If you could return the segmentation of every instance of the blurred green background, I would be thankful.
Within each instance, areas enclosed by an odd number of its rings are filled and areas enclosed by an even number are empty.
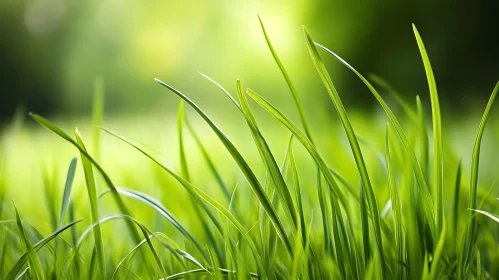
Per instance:
[[[417,25],[429,52],[446,113],[461,113],[477,102],[482,107],[498,76],[499,55],[498,46],[499,25],[496,18],[499,1],[419,1],[411,3],[404,1],[150,1],[108,0],[73,1],[63,0],[1,0],[0,5],[0,82],[1,86],[0,117],[4,121],[11,118],[16,108],[20,106],[47,116],[75,117],[88,115],[91,111],[93,85],[97,77],[104,79],[106,96],[106,116],[135,116],[154,111],[166,114],[175,110],[177,98],[161,89],[152,79],[157,77],[184,91],[203,106],[223,115],[227,104],[222,101],[225,97],[197,72],[203,72],[234,92],[236,78],[242,79],[243,86],[253,88],[286,108],[292,106],[287,87],[265,43],[256,14],[262,17],[272,41],[308,108],[322,104],[329,99],[318,78],[304,43],[302,25],[306,26],[314,39],[337,53],[363,73],[375,73],[383,77],[412,100],[416,92],[426,99],[428,91],[423,68],[411,27],[411,22]],[[323,55],[344,101],[360,108],[372,108],[374,98],[354,75],[331,58]],[[324,110],[334,110],[328,102]]]

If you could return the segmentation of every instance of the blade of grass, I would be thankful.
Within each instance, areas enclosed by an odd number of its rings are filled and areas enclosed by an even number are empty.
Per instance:
[[[418,123],[418,119],[416,113],[409,103],[407,102],[402,98],[400,93],[394,88],[385,80],[379,76],[371,73],[369,73],[368,76],[369,79],[379,86],[384,90],[401,106],[405,113],[409,118],[410,120],[416,124]]]
[[[165,279],[171,280],[176,279],[182,279],[187,277],[187,278],[194,275],[208,273],[210,273],[206,271],[201,269],[195,269],[193,270],[181,272],[167,277]],[[221,268],[217,268],[221,273],[225,275],[231,274],[235,274],[238,272],[234,271],[230,271],[226,269]],[[259,275],[255,273],[250,273],[251,278],[259,278]],[[210,272],[212,271],[211,269]]]
[[[478,176],[481,142],[487,121],[498,92],[499,92],[499,81],[494,88],[486,107],[479,126],[475,141],[472,157],[471,171],[469,193],[469,198],[468,209],[476,209],[476,204],[478,188]],[[465,246],[463,249],[463,254],[460,259],[460,277],[463,277],[471,261],[473,250],[475,247],[476,223],[476,217],[470,213],[468,220],[468,226],[465,241]]]
[[[221,175],[220,174],[217,170],[213,161],[209,155],[206,149],[189,121],[187,117],[184,118],[185,122],[188,129],[190,133],[193,137],[204,159],[207,164],[209,169],[216,180],[221,190],[226,197],[227,200],[230,200],[231,194],[231,190],[230,192],[229,188],[224,182]]]
[[[287,217],[294,229],[297,229],[298,219],[296,213],[296,208],[288,188],[271,151],[265,139],[261,133],[251,110],[245,94],[242,89],[239,79],[237,82],[237,90],[239,99],[243,114],[252,134],[253,138],[262,160],[275,188],[283,206],[284,206],[284,211]]]
[[[63,196],[60,213],[59,217],[58,228],[62,227],[64,220],[70,201],[71,190],[75,174],[77,161],[76,157],[71,160],[68,170],[65,184]]]
[[[304,112],[299,96],[295,87],[277,54],[270,40],[260,16],[258,16],[259,21],[267,44],[271,53],[283,76],[287,84],[292,95],[293,99],[298,111],[300,118],[305,134],[309,140],[313,143],[309,126],[306,120]]]
[[[27,274],[30,268],[29,266],[27,267],[20,273],[19,274],[15,279],[15,280],[22,279],[25,274]]]
[[[172,225],[178,231],[185,237],[195,245],[200,252],[203,252],[203,248],[198,240],[188,231],[185,228],[171,212],[160,202],[152,197],[144,193],[129,189],[118,187],[117,190],[119,194],[124,195],[131,198],[141,202],[151,207],[156,211],[162,216],[166,218]],[[104,192],[101,196],[105,194]]]
[[[214,84],[224,92],[225,94],[237,108],[241,111],[241,108],[239,104],[235,98],[222,86],[214,80],[208,76],[200,72],[198,73]],[[158,83],[158,80],[157,81]]]
[[[196,197],[205,201],[212,206],[233,224],[235,228],[239,231],[247,242],[260,268],[264,267],[262,261],[261,263],[261,258],[253,241],[249,236],[245,234],[247,232],[243,227],[241,223],[236,219],[230,211],[225,208],[212,198],[183,178],[161,163],[156,159],[152,156],[136,145],[127,139],[109,130],[105,129],[105,131],[128,144],[150,159],[179,182],[191,195]]]
[[[429,169],[428,171],[429,166],[428,162],[429,154],[428,133],[427,130],[423,106],[421,101],[419,95],[416,96],[417,109],[418,121],[420,140],[419,139],[420,145],[420,163],[422,171],[429,175]],[[429,176],[426,176],[427,181]]]
[[[63,196],[57,228],[63,227],[64,220],[70,201],[71,190],[73,182],[76,169],[77,160],[75,156],[71,161],[68,170],[65,184]],[[55,257],[57,260],[58,248],[59,243],[56,239],[55,252]],[[58,262],[55,262],[53,266],[54,268],[54,273],[58,273]]]
[[[132,257],[133,259],[133,257],[139,248],[143,245],[147,243],[147,239],[144,239],[132,249],[118,264],[115,270],[111,279],[116,279],[118,273],[120,268],[124,265],[129,262]],[[177,253],[175,249],[172,248],[172,246],[166,246],[173,255],[177,257],[180,257]],[[149,239],[158,235],[165,235],[162,233],[157,232],[150,235],[149,234]],[[179,262],[184,265],[182,266],[186,269],[185,265],[183,262]]]
[[[253,100],[277,119],[291,131],[296,138],[305,148],[314,160],[320,169],[326,181],[331,188],[331,190],[335,195],[339,199],[342,206],[348,208],[349,204],[347,198],[343,192],[338,186],[329,167],[327,165],[324,160],[320,155],[315,147],[310,141],[294,124],[290,122],[288,118],[284,115],[271,104],[266,100],[251,89],[247,89],[247,93]]]
[[[177,121],[177,130],[179,142],[179,152],[181,171],[181,175],[188,181],[190,181],[190,178],[188,170],[186,157],[185,152],[183,137],[183,131],[184,109],[184,103],[182,99],[179,102],[178,108]]]
[[[32,247],[35,252],[39,250],[43,247],[50,241],[67,229],[71,227],[82,220],[78,220],[70,223],[62,228],[54,232],[48,236],[39,241],[35,244]],[[10,280],[15,279],[16,276],[29,258],[28,252],[23,254],[11,269],[8,273],[5,279],[6,280]]]
[[[462,169],[462,165],[461,160],[460,158],[458,165],[456,176],[454,191],[453,207],[451,208],[453,209],[451,219],[452,225],[453,239],[453,243],[456,245],[458,238],[457,234],[458,234],[459,209],[459,201],[461,185]],[[454,247],[456,247],[455,252],[457,255],[457,246]]]
[[[445,244],[446,234],[446,224],[444,223],[442,230],[441,235],[438,241],[431,264],[431,271],[430,275],[428,279],[430,280],[435,279],[441,279],[441,275],[443,274],[443,268],[439,266],[442,259],[442,256]]]
[[[90,203],[91,217],[91,223],[96,223],[99,219],[99,211],[96,188],[95,180],[91,161],[81,152],[81,159],[83,167],[85,178],[86,185]],[[96,255],[99,268],[101,275],[100,277],[106,277],[105,268],[105,264],[103,244],[101,229],[99,225],[97,225],[94,230],[94,238],[96,251]],[[85,146],[82,140],[78,129],[75,127],[75,134],[77,143],[83,151],[87,151]]]
[[[82,154],[92,163],[102,176],[120,210],[120,212],[126,215],[129,215],[129,212],[126,206],[121,199],[111,179],[103,169],[89,153],[79,145],[76,141],[69,137],[66,133],[56,126],[47,120],[40,116],[30,112],[30,116],[38,123],[59,136],[77,148],[81,154]],[[128,227],[131,234],[134,239],[137,243],[141,241],[141,239],[137,231],[132,223],[128,223]]]
[[[231,155],[243,173],[252,189],[263,207],[267,213],[279,236],[283,242],[289,254],[292,254],[292,248],[291,243],[285,232],[284,228],[277,214],[270,201],[255,175],[240,153],[220,129],[216,125],[197,105],[186,96],[179,91],[172,87],[157,79],[156,80],[157,83],[171,91],[181,98],[193,108],[205,121],[215,133]]]
[[[422,58],[428,82],[430,94],[432,112],[433,134],[433,184],[432,188],[436,214],[435,213],[436,230],[435,234],[440,234],[443,226],[444,213],[443,202],[443,162],[441,117],[440,108],[437,89],[435,80],[431,65],[424,45],[416,26],[413,24],[413,28],[416,39]]]
[[[177,121],[177,127],[179,146],[179,155],[181,170],[181,174],[187,181],[191,181],[188,168],[184,142],[183,132],[184,114],[184,100],[180,99],[178,108]],[[196,198],[190,197],[193,208],[196,214],[195,216],[197,217],[203,228],[203,230],[207,236],[208,239],[214,246],[216,243],[214,236],[210,228],[205,220],[204,216],[199,208],[198,203],[194,199]],[[202,249],[200,251],[208,261],[208,257]],[[206,211],[210,211],[209,209],[205,209]]]
[[[383,108],[403,144],[405,150],[409,152],[407,156],[412,163],[417,182],[420,187],[420,194],[422,198],[422,210],[428,222],[429,229],[433,237],[435,232],[435,222],[433,201],[427,186],[423,172],[412,147],[399,122],[389,107],[380,95],[367,79],[366,79],[356,70],[344,60],[332,51],[317,43],[314,43],[336,59],[352,71],[356,75],[357,75],[373,94]]]
[[[315,46],[307,31],[304,29],[305,36],[310,55],[323,82],[333,102],[338,113],[346,133],[360,175],[363,183],[368,201],[369,209],[371,216],[377,248],[381,263],[381,277],[385,279],[385,260],[384,260],[381,230],[380,222],[379,211],[376,199],[367,170],[357,138],[338,94],[334,86]]]
[[[32,272],[30,270],[30,274],[32,273],[32,277],[36,279],[45,279],[43,269],[39,258],[31,243],[23,226],[21,220],[19,213],[16,207],[14,206],[16,217],[16,222],[25,247],[27,251],[27,253],[29,257],[30,267],[32,267]]]

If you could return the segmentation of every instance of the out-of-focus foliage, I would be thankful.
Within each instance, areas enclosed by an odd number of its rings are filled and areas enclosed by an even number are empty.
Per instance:
[[[434,61],[442,67],[436,72],[437,80],[444,84],[440,94],[453,105],[466,106],[478,96],[486,97],[489,82],[498,71],[494,68],[499,62],[497,51],[499,27],[494,21],[497,1],[458,3],[454,1],[419,1],[414,3],[378,1],[359,3],[344,1],[192,1],[152,1],[106,0],[102,1],[34,0],[2,0],[0,4],[0,74],[1,88],[0,117],[11,117],[18,104],[41,113],[78,115],[89,112],[93,81],[100,76],[106,83],[107,113],[133,113],[152,110],[160,99],[170,104],[174,99],[163,96],[151,82],[154,77],[168,78],[176,86],[187,86],[200,102],[214,99],[213,94],[203,89],[206,83],[196,72],[203,72],[223,84],[231,83],[237,78],[244,79],[257,89],[263,89],[276,98],[284,94],[282,79],[264,45],[264,39],[260,32],[256,15],[261,14],[276,47],[298,88],[306,92],[322,90],[307,55],[300,32],[301,25],[307,25],[318,40],[346,58],[364,72],[373,72],[393,82],[403,93],[426,92],[416,47],[413,43],[410,24],[414,22],[425,32],[428,47],[434,54]],[[362,105],[370,105],[374,99],[349,98],[355,93],[365,91],[352,75],[328,58],[325,63],[332,68],[340,87],[348,89],[345,100]],[[311,99],[306,94],[303,101],[308,107]]]

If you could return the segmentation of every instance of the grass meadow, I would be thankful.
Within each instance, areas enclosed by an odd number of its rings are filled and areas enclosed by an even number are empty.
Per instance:
[[[428,96],[403,97],[382,78],[372,74],[360,73],[328,47],[314,41],[304,28],[304,44],[324,86],[323,92],[298,92],[289,75],[262,23],[262,34],[283,78],[275,81],[295,104],[293,111],[280,111],[279,102],[267,101],[265,91],[255,91],[241,79],[230,85],[221,85],[207,75],[200,75],[208,87],[227,97],[221,106],[227,117],[221,118],[199,106],[182,89],[168,83],[168,76],[154,80],[168,94],[177,96],[179,103],[174,117],[153,116],[133,119],[106,119],[102,83],[96,82],[92,119],[69,120],[62,118],[50,119],[20,110],[12,122],[2,130],[0,156],[0,279],[370,279],[495,279],[499,277],[499,202],[496,198],[498,121],[493,106],[499,87],[491,81],[489,102],[479,107],[477,114],[461,119],[452,117],[441,109],[431,59],[415,26],[413,30],[421,58],[428,84]],[[378,110],[370,114],[343,107],[342,94],[335,88],[334,75],[324,66],[323,59],[334,59],[365,85],[365,92],[353,93],[360,98],[375,97]],[[316,110],[305,109],[299,99],[306,94],[317,96],[328,94],[332,102],[317,105]]]

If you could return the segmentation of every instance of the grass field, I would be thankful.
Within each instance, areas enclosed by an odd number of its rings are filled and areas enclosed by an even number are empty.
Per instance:
[[[2,132],[0,161],[0,279],[7,279],[209,279],[213,278],[312,279],[495,279],[499,277],[499,224],[496,184],[497,166],[494,143],[499,137],[498,124],[491,111],[499,88],[491,83],[491,98],[480,114],[465,121],[449,118],[440,109],[437,88],[428,56],[418,31],[414,30],[429,86],[430,104],[422,104],[419,96],[407,101],[378,76],[361,74],[327,47],[314,42],[306,30],[303,35],[313,63],[327,91],[307,94],[329,94],[337,115],[329,116],[318,103],[316,112],[304,111],[297,91],[262,24],[262,30],[277,66],[282,73],[296,110],[285,114],[265,99],[266,93],[253,91],[241,81],[223,87],[207,77],[228,98],[226,105],[231,119],[213,117],[178,89],[160,80],[155,81],[168,93],[180,98],[176,120],[154,116],[141,119],[103,120],[103,93],[97,82],[92,120],[48,120],[34,113],[22,113]],[[345,109],[322,59],[330,55],[348,68],[379,102],[380,112],[369,114]],[[71,130],[75,123],[83,128]]]

